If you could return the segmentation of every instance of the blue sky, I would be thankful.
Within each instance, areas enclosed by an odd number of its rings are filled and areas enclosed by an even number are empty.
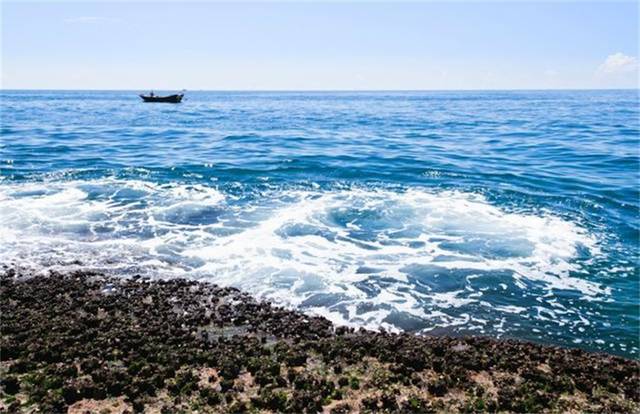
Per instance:
[[[233,3],[207,2],[180,3],[174,2],[34,2],[2,1],[2,53],[1,84],[3,88],[80,89],[104,89],[317,90],[465,89],[638,88],[638,2],[460,2],[364,3],[325,2]]]

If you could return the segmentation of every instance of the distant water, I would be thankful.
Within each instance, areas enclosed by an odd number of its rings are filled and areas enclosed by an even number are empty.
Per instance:
[[[640,113],[638,91],[518,92],[296,93],[189,93],[183,105],[143,104],[134,92],[63,92],[1,91],[2,125],[0,140],[0,263],[38,270],[87,268],[118,274],[190,277],[238,287],[274,302],[325,316],[341,324],[434,333],[473,334],[518,338],[639,357]]]

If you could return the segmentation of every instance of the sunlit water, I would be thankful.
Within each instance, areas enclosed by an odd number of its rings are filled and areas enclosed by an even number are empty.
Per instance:
[[[341,324],[431,333],[470,334],[520,338],[638,357],[639,303],[639,106],[637,91],[353,93],[188,93],[184,104],[142,104],[133,92],[49,92],[3,91],[0,148],[0,263],[40,271],[84,268],[116,274],[195,278],[238,287],[274,302],[324,316]]]

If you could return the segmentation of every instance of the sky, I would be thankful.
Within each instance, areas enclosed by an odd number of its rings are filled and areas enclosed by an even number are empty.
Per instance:
[[[0,86],[5,89],[260,90],[408,90],[477,89],[566,89],[639,88],[639,2],[516,1],[488,2],[479,1],[431,2],[255,2],[102,2],[39,2],[1,0],[1,52]]]

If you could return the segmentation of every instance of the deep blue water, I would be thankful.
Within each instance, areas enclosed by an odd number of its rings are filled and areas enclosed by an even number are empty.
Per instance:
[[[518,338],[609,352],[639,358],[639,250],[640,114],[638,91],[407,92],[397,93],[247,93],[191,92],[181,105],[141,103],[134,92],[1,91],[2,125],[0,140],[0,263],[36,270],[90,268],[120,275],[143,274],[158,277],[191,277],[236,286],[262,297],[346,324],[433,333],[474,334]]]

